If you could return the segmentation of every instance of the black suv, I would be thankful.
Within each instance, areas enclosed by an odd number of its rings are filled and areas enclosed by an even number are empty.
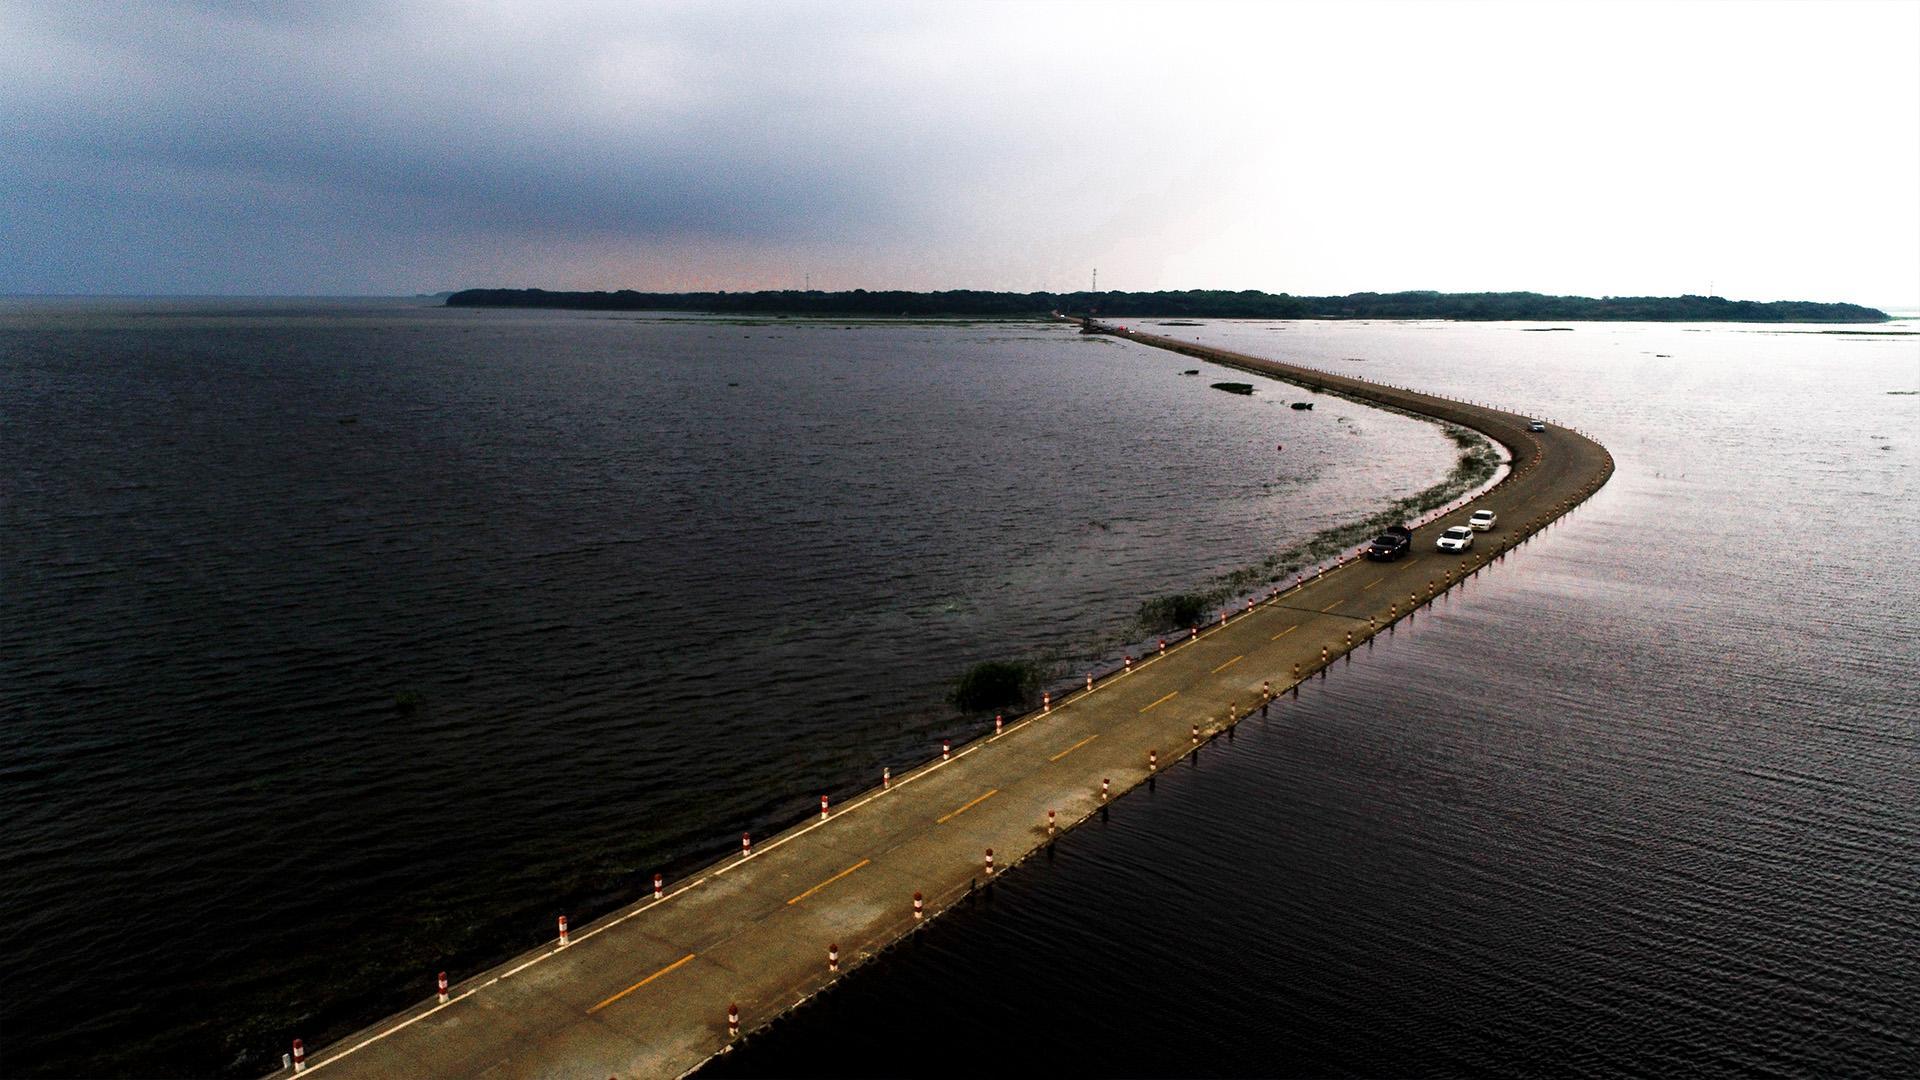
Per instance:
[[[1399,558],[1410,550],[1413,533],[1405,526],[1390,526],[1379,536],[1374,539],[1365,553],[1367,558],[1377,561],[1389,561]]]

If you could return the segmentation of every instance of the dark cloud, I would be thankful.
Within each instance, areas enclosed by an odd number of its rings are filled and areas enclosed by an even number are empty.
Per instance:
[[[9,29],[36,58],[5,83],[0,111],[27,151],[0,159],[0,198],[34,201],[40,212],[15,221],[17,244],[63,231],[129,251],[142,249],[145,223],[169,221],[193,248],[277,243],[294,234],[330,235],[344,260],[382,236],[441,246],[480,236],[779,242],[855,237],[911,225],[914,174],[937,174],[943,146],[918,137],[925,120],[870,84],[862,51],[893,22],[884,9],[868,12],[769,7],[538,6],[476,26],[472,9],[337,3],[303,9],[203,3],[8,12]],[[32,288],[34,281],[0,277],[0,289]],[[64,269],[76,283],[87,276],[83,258]]]

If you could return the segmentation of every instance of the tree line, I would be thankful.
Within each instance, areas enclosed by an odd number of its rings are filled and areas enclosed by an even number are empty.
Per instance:
[[[1106,317],[1188,317],[1268,319],[1439,319],[1473,321],[1647,321],[1857,323],[1887,321],[1885,312],[1855,304],[1800,301],[1737,301],[1707,296],[1594,298],[1530,293],[1361,292],[1342,296],[1299,296],[1258,291],[1196,290],[1140,292],[1023,293],[968,290],[925,292],[882,290],[651,293],[628,290],[592,292],[549,291],[537,289],[468,289],[448,295],[447,306],[640,311],[692,311],[721,314],[839,316],[1030,318],[1055,312]]]

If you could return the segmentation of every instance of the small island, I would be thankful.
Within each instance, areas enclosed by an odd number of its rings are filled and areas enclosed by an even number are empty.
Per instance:
[[[617,311],[687,311],[719,314],[894,317],[1041,318],[1054,313],[1090,313],[1105,317],[1182,317],[1262,319],[1420,319],[1468,321],[1635,321],[1781,323],[1864,323],[1889,321],[1887,313],[1857,304],[1802,301],[1737,301],[1708,296],[1595,298],[1531,293],[1362,292],[1341,296],[1298,296],[1257,291],[1200,290],[1144,292],[1023,293],[968,290],[930,292],[781,290],[776,291],[661,293],[632,291],[569,292],[528,289],[467,289],[447,296],[446,306],[570,309]]]

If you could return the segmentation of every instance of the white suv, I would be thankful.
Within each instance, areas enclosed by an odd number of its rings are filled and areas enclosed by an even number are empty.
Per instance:
[[[1474,511],[1470,518],[1469,525],[1475,531],[1489,531],[1493,529],[1497,521],[1497,516],[1493,511],[1483,509]]]
[[[1465,526],[1455,526],[1447,529],[1438,538],[1436,547],[1440,550],[1459,552],[1469,549],[1473,542],[1473,530]]]

